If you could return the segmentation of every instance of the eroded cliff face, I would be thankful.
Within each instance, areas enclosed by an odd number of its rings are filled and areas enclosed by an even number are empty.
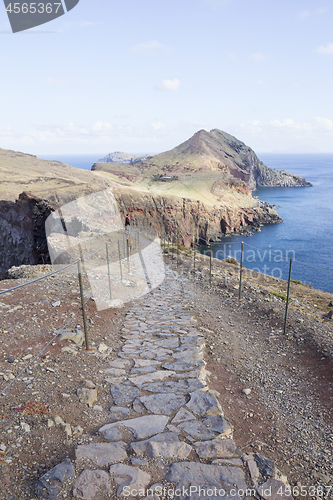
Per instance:
[[[122,214],[130,213],[133,226],[154,228],[159,235],[167,234],[182,238],[183,241],[188,241],[189,237],[197,234],[201,239],[216,241],[224,235],[239,232],[245,232],[269,223],[278,223],[282,221],[277,212],[267,203],[259,201],[257,206],[250,208],[233,208],[226,206],[215,208],[206,207],[202,202],[183,198],[152,195],[148,193],[144,194],[115,190],[115,196]]]
[[[45,233],[45,220],[53,209],[47,201],[22,193],[16,202],[6,201],[0,201],[0,279],[4,278],[7,271],[10,267],[25,264],[37,264],[49,262],[49,258]]]

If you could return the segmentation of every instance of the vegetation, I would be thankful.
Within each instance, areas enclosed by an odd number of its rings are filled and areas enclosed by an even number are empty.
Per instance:
[[[287,300],[287,299],[286,295],[280,292],[273,291],[269,291],[269,293],[280,298],[285,301]],[[291,299],[289,299],[289,302],[291,302]]]
[[[295,280],[291,279],[291,282],[297,284],[304,285],[304,283],[303,282],[299,280]]]
[[[238,261],[235,258],[229,257],[228,258],[223,260],[225,262],[236,266],[240,266],[239,265]]]

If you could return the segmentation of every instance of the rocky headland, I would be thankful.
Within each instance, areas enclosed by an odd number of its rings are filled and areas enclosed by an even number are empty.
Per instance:
[[[273,207],[253,197],[251,191],[261,186],[310,186],[308,182],[300,177],[266,167],[257,157],[253,150],[234,137],[216,129],[209,132],[202,130],[172,150],[153,156],[136,157],[118,152],[108,155],[103,163],[94,164],[91,172],[75,168],[57,161],[46,161],[24,153],[0,149],[0,231],[2,236],[0,243],[0,278],[4,277],[7,270],[13,265],[36,264],[49,261],[44,224],[51,212],[77,199],[84,199],[87,195],[112,188],[121,217],[128,211],[135,226],[151,228],[160,235],[165,233],[181,239],[183,243],[190,245],[194,236],[207,240],[217,240],[225,234],[249,232],[260,229],[261,225],[283,221]],[[76,221],[65,221],[72,226]]]

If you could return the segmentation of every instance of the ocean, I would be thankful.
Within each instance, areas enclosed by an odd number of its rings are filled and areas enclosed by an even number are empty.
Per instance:
[[[265,225],[260,232],[255,232],[252,236],[234,235],[225,237],[213,246],[213,256],[222,259],[230,256],[240,260],[241,241],[244,241],[244,252],[243,263],[245,267],[285,279],[288,279],[289,259],[293,258],[292,279],[299,280],[316,288],[333,293],[333,269],[331,252],[333,252],[333,154],[262,154],[257,155],[267,166],[304,177],[314,185],[310,187],[286,188],[264,188],[254,191],[253,195],[273,205],[284,220],[281,224]],[[99,155],[40,155],[41,158],[65,162],[77,168],[90,169],[93,163],[104,156],[103,152]],[[201,247],[201,252],[207,252],[207,247]]]

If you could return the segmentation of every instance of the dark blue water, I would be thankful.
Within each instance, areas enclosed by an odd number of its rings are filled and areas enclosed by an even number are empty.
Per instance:
[[[241,244],[244,240],[244,263],[245,267],[286,279],[288,278],[289,258],[293,258],[292,278],[300,280],[317,288],[333,293],[333,195],[333,154],[291,155],[259,154],[260,158],[267,166],[302,176],[312,183],[314,187],[294,188],[266,188],[254,191],[253,195],[276,206],[278,213],[284,220],[281,224],[267,225],[260,232],[248,237],[236,235],[223,238],[220,243],[214,245],[214,257],[223,259],[229,256],[235,257],[239,262]],[[93,163],[103,157],[105,153],[91,155],[41,155],[42,158],[61,161],[82,169],[90,169]],[[319,268],[330,272],[322,271],[313,267]]]
[[[289,259],[293,257],[292,279],[297,279],[316,288],[333,293],[333,268],[332,264],[333,242],[333,154],[311,155],[284,155],[260,154],[260,158],[267,166],[302,176],[312,183],[314,187],[294,188],[263,188],[253,192],[254,195],[275,206],[279,214],[284,220],[281,224],[265,225],[260,232],[248,237],[236,235],[223,238],[220,243],[214,246],[214,256],[223,259],[230,255],[240,261],[240,254],[241,242],[244,241],[244,263],[245,267],[288,279]],[[328,271],[328,273],[308,266],[312,266]],[[252,249],[249,245],[256,247],[262,250]]]
[[[58,154],[38,155],[38,157],[43,159],[50,160],[54,160],[62,162],[70,165],[77,168],[83,169],[90,170],[93,164],[105,156],[105,152],[100,154],[85,154],[81,155],[77,154],[66,154],[68,155]]]

